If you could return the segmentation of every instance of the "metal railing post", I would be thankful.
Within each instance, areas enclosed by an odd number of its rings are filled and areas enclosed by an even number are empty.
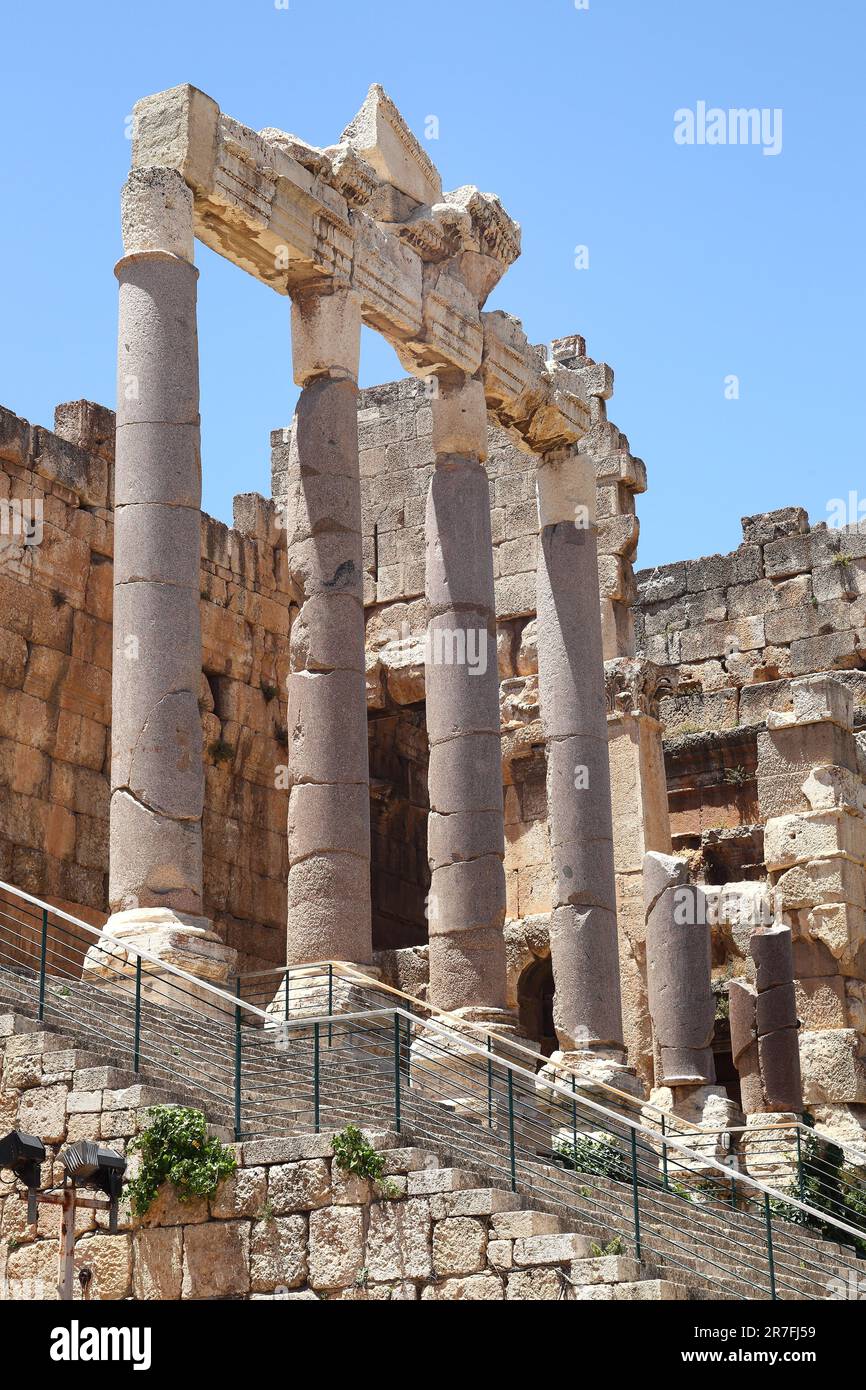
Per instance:
[[[797,1126],[796,1131],[797,1157],[798,1189],[799,1198],[801,1202],[805,1202],[804,1192],[805,1188],[803,1167],[801,1137],[799,1126]]]
[[[314,1127],[315,1133],[319,1133],[320,1125],[320,1024],[315,1021],[314,1026]]]
[[[333,1014],[333,964],[329,962],[328,967],[328,1014],[329,1018],[328,1027],[328,1047],[332,1047],[332,1026],[331,1017]]]
[[[234,1125],[236,1141],[240,1140],[241,1132],[241,1112],[242,1108],[241,1099],[242,1072],[241,1065],[241,1046],[242,1042],[241,1021],[241,1007],[239,1001],[235,1007],[235,1036],[234,1059]],[[240,979],[238,978],[236,986],[237,995],[240,999]]]
[[[515,1138],[514,1105],[514,1095],[513,1072],[508,1068],[507,1075],[509,1142],[511,1180],[511,1190],[516,1192],[516,1161]]]
[[[288,1022],[290,1015],[290,969],[287,967],[284,977],[284,1020]]]
[[[395,1013],[394,1020],[393,1040],[394,1046],[394,1101],[395,1129],[398,1134],[401,1130],[401,1098],[400,1075],[400,1046],[401,1036],[400,1017],[399,1013]]]
[[[665,1141],[666,1129],[666,1122],[664,1113],[662,1113],[661,1118],[662,1148],[663,1186],[666,1191],[670,1190],[669,1182],[668,1161],[668,1147]]]
[[[571,1088],[573,1097],[572,1104],[572,1134],[573,1152],[572,1156],[576,1172],[577,1154],[577,1122],[576,1099],[576,1077],[574,1072],[572,1072],[571,1079]]]
[[[641,1248],[639,1204],[637,1170],[637,1145],[635,1128],[631,1127],[630,1131],[631,1137],[631,1156],[632,1178],[633,1207],[634,1235],[636,1260],[641,1261]]]
[[[135,992],[134,1038],[133,1059],[133,1071],[138,1074],[140,1062],[141,1001],[142,969],[142,957],[137,954],[136,959]]]
[[[48,910],[43,907],[42,916],[39,984],[38,1021],[44,1021],[44,1009],[46,978],[46,970],[48,927]]]
[[[412,1040],[411,1027],[412,1027],[410,1019],[406,1018],[406,1025],[407,1071],[407,1085],[411,1087],[411,1050]]]
[[[492,1048],[492,1037],[488,1033],[486,1042],[488,1055],[487,1062],[487,1116],[488,1128],[492,1128],[493,1120],[493,1071]]]
[[[765,1218],[768,1264],[770,1282],[771,1300],[777,1300],[774,1256],[771,1223],[770,1195],[766,1191],[764,1197],[764,1212]]]

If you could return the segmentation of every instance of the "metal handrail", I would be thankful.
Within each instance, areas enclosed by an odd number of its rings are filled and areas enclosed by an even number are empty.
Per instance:
[[[189,1055],[179,1064],[170,1059],[170,1030],[192,1028],[198,1035],[198,1050],[193,1059],[209,1099],[234,1110],[236,1137],[241,1138],[244,1111],[252,1119],[258,1114],[279,1118],[286,1113],[302,1120],[311,1102],[316,1128],[321,1119],[320,1060],[324,1038],[330,1045],[333,1035],[368,1035],[385,1019],[384,1037],[393,1026],[392,1045],[372,1051],[362,1074],[369,1096],[385,1096],[388,1084],[393,1084],[398,1129],[401,1109],[402,1023],[409,1042],[413,1028],[423,1030],[424,1043],[447,1055],[452,1072],[455,1064],[480,1092],[487,1088],[488,1108],[506,1085],[509,1114],[510,1177],[514,1187],[519,1171],[531,1189],[537,1179],[526,1165],[542,1161],[530,1145],[528,1160],[515,1139],[514,1093],[536,1096],[538,1081],[535,1064],[539,1055],[519,1045],[518,1050],[533,1060],[532,1069],[501,1054],[503,1045],[511,1046],[510,1040],[498,1039],[495,1050],[480,1046],[462,1025],[455,1030],[454,1020],[430,1017],[432,1007],[421,1004],[427,1018],[400,1006],[336,1012],[332,1010],[285,1019],[278,1017],[174,965],[161,960],[133,942],[106,933],[24,891],[0,881],[0,891],[42,911],[39,982],[40,1012],[46,976],[47,913],[75,927],[79,937],[71,953],[63,942],[68,961],[79,967],[87,941],[97,937],[99,948],[117,970],[111,948],[119,949],[125,962],[146,960],[164,975],[193,987],[179,992],[192,998],[194,1007],[182,1013],[163,1003],[147,1004],[155,1020],[166,1019],[166,1029],[156,1028],[142,1056],[156,1074],[167,1074],[173,1084],[190,1082]],[[579,1106],[582,1120],[609,1134],[626,1134],[630,1146],[636,1247],[641,1243],[638,1200],[644,1188],[644,1203],[657,1200],[646,1192],[660,1189],[659,1156],[663,1158],[664,1192],[670,1197],[668,1162],[689,1175],[697,1164],[722,1187],[728,1185],[748,1203],[760,1206],[765,1213],[768,1256],[772,1248],[772,1218],[781,1224],[780,1247],[770,1257],[784,1274],[786,1245],[784,1212],[801,1212],[810,1224],[841,1233],[846,1240],[863,1241],[864,1232],[796,1195],[726,1165],[672,1133],[660,1135],[657,1129],[609,1108],[592,1097],[546,1077],[541,1082],[544,1102],[576,1117]],[[400,994],[343,962],[340,972],[347,981]],[[32,919],[15,925],[28,927],[26,958],[31,961],[40,923]],[[273,1045],[275,1031],[296,1043],[295,1052],[279,1058]],[[119,1023],[113,1035],[109,1025],[103,1024],[110,1045],[130,1043]],[[202,995],[211,1002],[219,1017],[195,1014]],[[448,1099],[436,1081],[437,1125],[447,1123],[439,1099]],[[408,1048],[404,1065],[424,1074],[425,1061],[414,1061]],[[266,1027],[241,1028],[241,1010]],[[540,1129],[535,1143],[548,1152],[551,1141],[549,1126],[546,1141]],[[226,1082],[225,1096],[213,1088],[221,1068]],[[299,973],[316,979],[316,964],[299,967]],[[657,1241],[677,1246],[670,1232],[656,1236]],[[535,1120],[523,1116],[519,1123],[531,1133]],[[307,1079],[311,1033],[313,1074]],[[803,1249],[802,1237],[798,1253],[810,1258],[811,1245]],[[88,988],[106,994],[96,982],[86,981]],[[99,1035],[99,1024],[90,1016],[89,1027]],[[695,1223],[675,1230],[699,1232]],[[35,973],[29,963],[23,975],[30,980]],[[21,955],[23,947],[16,938],[12,950]],[[471,1146],[476,1140],[463,1134],[461,1142]],[[56,942],[51,947],[53,959],[61,953]],[[415,1102],[409,1081],[406,1098]],[[638,1177],[638,1162],[644,1162],[643,1177]],[[358,1056],[351,1051],[345,1055],[357,1064]],[[349,1093],[344,1103],[350,1106],[356,1102]],[[208,1021],[203,1041],[201,1019]],[[700,1258],[714,1263],[703,1249]],[[131,975],[120,970],[128,986]],[[770,1268],[771,1286],[777,1277]],[[748,1222],[762,1222],[748,1214]],[[697,1139],[710,1133],[698,1130]],[[771,1208],[778,1203],[782,1216]],[[427,1085],[435,1073],[428,1070]],[[487,1118],[493,1125],[492,1107]],[[391,1062],[381,1061],[390,1052]],[[593,1199],[598,1210],[602,1200]],[[136,1031],[136,1049],[141,1040]],[[387,1079],[393,1067],[392,1083]]]
[[[115,945],[119,951],[133,952],[137,956],[154,964],[158,970],[150,973],[165,973],[183,979],[194,986],[196,991],[204,991],[235,1009],[240,1004],[247,1011],[269,1022],[270,1016],[256,1006],[239,999],[236,994],[232,994],[211,983],[186,971],[170,962],[162,960],[130,940],[116,937],[103,929],[96,928],[43,900],[0,880],[0,893],[7,892],[25,900],[84,931],[95,938],[101,949],[106,942]]]
[[[280,966],[253,972],[235,972],[232,977],[238,980],[262,978],[269,976],[302,975],[306,972],[332,970],[336,975],[361,984],[368,988],[400,998],[434,1018],[441,1019],[462,1031],[467,1030],[477,1033],[486,1043],[493,1042],[500,1049],[505,1040],[509,1048],[530,1058],[540,1067],[550,1061],[548,1057],[515,1038],[503,1039],[502,1035],[492,1033],[481,1024],[461,1017],[366,974],[351,963],[334,960],[323,960],[291,966]],[[705,1132],[699,1124],[661,1110],[650,1101],[640,1099],[606,1082],[593,1080],[592,1089],[614,1096],[617,1102],[642,1112],[653,1111],[659,1118],[660,1123],[681,1127],[682,1132],[698,1134]]]
[[[649,1141],[647,1146],[655,1150],[662,1142],[669,1149],[677,1150],[692,1164],[696,1158],[695,1150],[668,1135],[662,1140],[658,1132],[629,1117],[616,1114],[585,1095],[580,1095],[580,1103],[593,1111],[610,1126],[620,1124]],[[365,1010],[351,1013],[312,1015],[297,1019],[279,1020],[278,1030],[306,1030],[315,1025],[321,1027],[331,1023],[365,1022],[377,1017],[400,1017],[417,1025],[418,1018],[400,1007]],[[812,1217],[828,1222],[847,1235],[862,1241],[864,1232],[835,1219],[787,1193],[782,1193],[747,1173],[736,1170],[736,1184],[754,1189],[756,1193],[800,1210]],[[495,1064],[531,1083],[534,1089],[539,1075],[497,1054],[494,1059]],[[558,1082],[544,1078],[544,1090],[558,1095],[569,1105],[573,1104],[575,1092]],[[488,1064],[489,1053],[458,1034],[459,1051],[466,1051]],[[732,1169],[703,1153],[699,1156],[703,1165],[713,1168],[726,1182],[730,1182]],[[428,1020],[424,1024],[445,1039],[453,1047],[455,1041],[454,1033],[434,1020]]]

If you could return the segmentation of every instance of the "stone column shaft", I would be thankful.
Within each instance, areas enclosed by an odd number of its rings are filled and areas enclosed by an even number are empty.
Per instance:
[[[755,986],[744,980],[731,980],[729,987],[731,1036],[733,1059],[740,1076],[743,1108],[747,1115],[759,1113],[800,1113],[803,1107],[797,1012],[793,971],[792,932],[785,924],[779,924],[754,932],[750,939],[750,951],[756,966]]]
[[[646,942],[649,1003],[661,1070],[656,1079],[656,1087],[701,1087],[715,1082],[715,1069],[712,1049],[715,1009],[712,987],[711,933],[699,888],[689,882],[685,859],[649,851],[644,859],[644,889],[646,908]]]
[[[555,989],[554,1020],[561,1049],[568,1052],[588,1047],[623,1047],[605,686],[599,601],[593,476],[588,461],[570,450],[543,457],[538,468],[539,542],[537,588],[539,694],[547,747],[548,815],[553,875],[553,905],[550,934]]]
[[[357,378],[361,324],[359,302],[346,290],[327,295],[304,295],[292,301],[293,375],[301,389],[292,430],[287,507],[289,569],[300,591],[300,607],[292,626],[288,688],[289,771],[287,964],[328,959],[367,965],[372,961],[369,780],[365,681],[362,536],[357,414]]]
[[[488,479],[485,468],[487,424],[484,390],[479,380],[442,378],[432,403],[435,468],[429,490],[426,515],[426,594],[429,612],[425,666],[426,709],[429,744],[429,792],[428,849],[431,871],[429,942],[431,1003],[446,1010],[504,1009],[506,1000],[504,836],[504,826],[493,560]]]
[[[114,532],[114,585],[109,899],[112,912],[158,908],[199,917],[203,909],[201,815],[204,785],[201,725],[198,703],[202,664],[200,622],[200,507],[199,402],[192,194],[176,170],[149,168],[132,171],[123,193],[123,231],[126,254],[115,269],[120,285]]]

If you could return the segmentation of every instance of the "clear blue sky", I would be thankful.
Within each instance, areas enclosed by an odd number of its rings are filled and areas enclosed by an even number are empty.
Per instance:
[[[523,253],[488,303],[519,315],[534,342],[578,331],[617,374],[610,414],[648,465],[650,490],[640,501],[642,565],[734,548],[741,515],[792,503],[807,506],[814,521],[826,518],[827,500],[856,488],[866,498],[862,255],[864,240],[862,65],[866,34],[863,0],[590,0],[586,11],[569,0],[292,0],[281,10],[270,0],[153,0],[132,4],[44,1],[4,12],[0,34],[0,304],[0,402],[33,421],[50,425],[55,402],[84,396],[113,406],[119,194],[131,154],[123,124],[136,98],[186,81],[206,90],[229,113],[252,127],[280,126],[322,146],[336,140],[374,80],[383,83],[419,135],[429,114],[439,117],[440,138],[427,146],[449,188],[468,182],[496,192],[523,227]],[[269,489],[268,430],[289,422],[292,406],[288,302],[199,246],[204,492],[206,509],[229,520],[233,492]],[[703,100],[710,106],[783,109],[783,149],[776,158],[755,147],[680,147],[673,140],[674,112]],[[365,334],[363,384],[401,374],[390,348]],[[589,246],[590,269],[573,268],[577,244]],[[725,399],[725,377],[740,377],[740,399]]]

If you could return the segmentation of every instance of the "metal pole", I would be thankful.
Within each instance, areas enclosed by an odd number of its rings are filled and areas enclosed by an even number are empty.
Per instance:
[[[515,1138],[513,1073],[509,1067],[507,1073],[509,1136],[510,1163],[511,1175],[511,1190],[516,1192],[516,1161]]]
[[[766,1231],[768,1262],[770,1282],[771,1298],[774,1302],[777,1298],[773,1244],[772,1238],[770,1198],[769,1192],[764,1193],[764,1208]]]
[[[314,1130],[318,1134],[320,1125],[320,1023],[314,1022]]]
[[[636,1260],[641,1261],[640,1218],[637,1173],[637,1150],[636,1131],[633,1126],[630,1131],[631,1135],[631,1154],[632,1176],[634,1233]]]
[[[488,1127],[492,1129],[493,1117],[493,1073],[492,1050],[492,1038],[490,1034],[487,1035],[487,1050],[488,1054],[487,1067],[487,1092],[488,1102],[487,1106],[488,1118]]]
[[[46,977],[47,943],[48,931],[48,910],[43,907],[42,914],[40,962],[38,1016],[39,1021],[44,1020],[44,1008]]]
[[[399,1014],[395,1013],[394,1018],[394,1093],[395,1127],[396,1132],[400,1134],[401,1126],[401,1100],[400,1077],[400,1040],[401,1034]]]
[[[142,969],[142,957],[137,954],[136,959],[135,990],[134,1048],[133,1057],[133,1069],[136,1074],[139,1070],[140,1056],[141,1003]]]
[[[328,1027],[328,1046],[331,1047],[332,1043],[332,1026],[331,1017],[333,1014],[333,964],[329,962],[328,967],[328,1014],[329,1018]]]
[[[664,1112],[661,1116],[662,1150],[663,1184],[666,1191],[670,1190],[669,1183],[668,1160],[668,1147],[664,1140],[666,1133],[666,1122]]]
[[[58,1267],[58,1298],[63,1301],[73,1301],[74,1254],[76,1202],[75,1187],[72,1183],[65,1188],[63,1195]]]
[[[241,1051],[242,1038],[241,1033],[241,1007],[239,1002],[235,1007],[235,1077],[234,1081],[235,1097],[234,1109],[235,1113],[234,1124],[236,1141],[240,1140],[241,1132]],[[236,987],[239,996],[240,990],[240,979],[238,979]]]
[[[804,1191],[805,1187],[802,1154],[801,1138],[799,1126],[795,1130],[796,1136],[797,1154],[798,1190],[800,1202],[805,1202]]]

